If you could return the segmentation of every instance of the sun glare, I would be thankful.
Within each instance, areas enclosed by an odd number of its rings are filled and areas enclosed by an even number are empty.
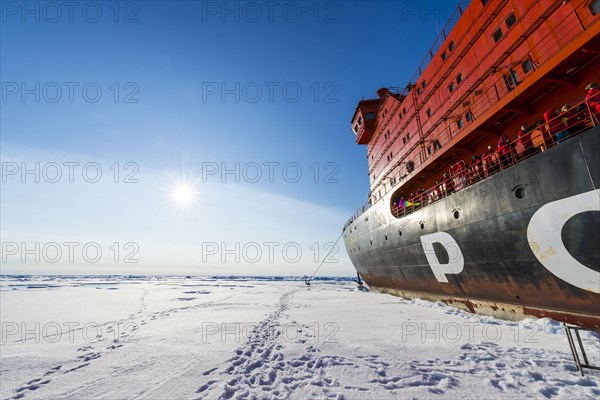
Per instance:
[[[194,189],[190,185],[184,184],[180,184],[173,189],[172,193],[172,197],[175,202],[180,205],[187,205],[194,201],[195,195]]]
[[[193,169],[183,168],[181,172],[171,171],[165,171],[166,181],[165,193],[166,199],[175,215],[182,214],[187,214],[195,212],[201,203],[202,197],[202,193],[201,186]]]

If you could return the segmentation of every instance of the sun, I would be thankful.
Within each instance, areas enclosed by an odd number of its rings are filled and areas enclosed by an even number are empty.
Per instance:
[[[195,199],[196,195],[194,188],[188,184],[182,183],[174,187],[171,194],[172,199],[179,205],[188,205],[192,203]]]
[[[165,183],[163,193],[170,209],[173,213],[177,215],[181,214],[188,215],[196,212],[201,205],[203,194],[203,189],[198,178],[198,175],[194,169],[186,168],[180,171],[169,170],[165,171]]]

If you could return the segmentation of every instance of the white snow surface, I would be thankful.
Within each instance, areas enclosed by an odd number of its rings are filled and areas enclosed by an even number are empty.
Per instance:
[[[418,300],[408,301],[387,295],[355,290],[356,283],[338,280],[317,281],[307,288],[302,281],[247,278],[117,277],[4,277],[0,282],[1,341],[0,346],[0,399],[409,399],[523,399],[530,398],[575,399],[600,397],[600,373],[586,369],[584,378],[576,370],[561,324],[549,319],[514,322],[476,316],[439,303]],[[600,364],[599,337],[585,331],[582,335],[590,362]]]

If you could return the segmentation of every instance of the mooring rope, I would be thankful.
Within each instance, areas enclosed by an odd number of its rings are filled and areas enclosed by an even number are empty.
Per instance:
[[[333,245],[327,254],[314,272],[310,277],[310,278],[305,280],[306,285],[310,285],[310,283],[324,263],[331,254],[332,251],[336,248],[337,244],[343,235],[344,233],[342,230],[342,232]]]

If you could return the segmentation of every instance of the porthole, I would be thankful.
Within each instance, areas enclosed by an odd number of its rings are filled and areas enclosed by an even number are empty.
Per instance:
[[[425,229],[424,228],[424,222],[421,222],[420,225],[421,230]]]
[[[515,194],[516,198],[521,199],[523,199],[526,195],[526,191],[524,187],[517,187],[515,191]]]
[[[399,230],[398,232],[399,236],[402,236],[402,230]]]
[[[385,234],[385,240],[388,240],[388,236],[389,235]]]
[[[373,245],[373,241],[371,240],[370,239],[370,244]]]
[[[458,210],[454,210],[453,213],[453,215],[455,219],[459,219],[460,217],[460,211]]]

